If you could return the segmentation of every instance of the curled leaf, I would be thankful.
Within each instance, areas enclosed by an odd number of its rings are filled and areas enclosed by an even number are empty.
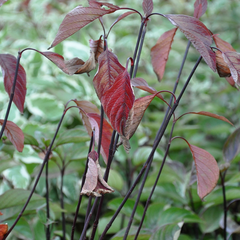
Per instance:
[[[19,152],[23,152],[22,151],[24,147],[24,135],[21,129],[14,123],[10,121],[7,121],[4,131],[4,133],[11,142]],[[3,125],[4,120],[0,119],[0,125]]]
[[[156,44],[156,45],[151,48],[151,59],[153,68],[160,82],[163,77],[166,65],[171,47],[177,28],[175,28],[173,29],[168,31],[163,34],[158,40]]]
[[[207,9],[207,0],[196,0],[194,4],[194,17],[199,19],[206,11]]]
[[[9,54],[0,54],[0,67],[1,65],[4,81],[4,85],[5,89],[9,96],[11,95],[11,92],[13,84],[15,73],[17,61],[17,59],[13,56]],[[26,74],[24,69],[20,63],[19,66],[17,78],[14,95],[13,101],[21,113],[23,113],[26,93]]]
[[[220,77],[229,77],[231,76],[231,72],[228,66],[224,60],[221,52],[220,51],[216,51],[216,61],[217,71]]]
[[[89,45],[91,49],[92,53],[93,52],[95,56],[95,61],[98,62],[98,58],[100,54],[104,51],[104,43],[102,39],[101,41],[101,37],[99,40],[94,40],[90,39],[89,41]]]
[[[212,34],[204,24],[196,18],[194,17],[184,15],[166,14],[168,15],[164,15],[172,24],[178,27],[191,42],[203,58],[210,68],[214,71],[216,70],[216,59],[215,54],[210,47],[212,43]]]
[[[98,161],[98,155],[96,151],[93,151],[89,153],[88,158],[88,167],[85,182],[82,189],[81,194],[82,195],[86,195],[90,196],[101,197],[103,193],[104,194],[114,192],[114,191],[106,182],[102,177],[101,168]]]

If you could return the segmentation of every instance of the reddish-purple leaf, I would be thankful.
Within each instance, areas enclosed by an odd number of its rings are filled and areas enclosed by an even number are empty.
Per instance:
[[[109,3],[103,2],[98,2],[95,0],[88,0],[89,4],[89,6],[94,7],[102,8],[100,7],[105,6],[112,10],[114,10],[114,11],[119,9],[119,7],[115,5]]]
[[[4,80],[4,85],[5,89],[9,96],[11,95],[11,92],[14,79],[17,61],[17,59],[13,56],[9,54],[0,54],[0,65],[2,69]],[[20,63],[19,65],[18,74],[15,89],[13,101],[22,114],[23,112],[26,93],[26,74],[24,69]]]
[[[145,16],[147,16],[151,14],[153,10],[153,1],[151,0],[143,0],[142,6],[143,8],[143,10],[145,14]]]
[[[96,19],[99,18],[104,15],[107,14],[111,13],[117,10],[117,6],[116,8],[112,7],[111,8],[110,7],[109,4],[104,4],[104,5],[109,7],[111,9],[105,10],[107,9],[96,7],[86,7],[78,6],[68,13],[62,22],[60,26],[57,34],[50,48],[55,46],[64,40],[78,31],[82,28]]]
[[[227,64],[231,72],[232,78],[234,79],[236,86],[240,86],[240,54],[236,52],[228,51],[230,52],[226,52],[222,53],[223,58],[224,60]]]
[[[114,192],[114,191],[106,182],[103,178],[101,174],[101,168],[99,164],[98,157],[98,155],[96,151],[93,151],[89,153],[88,158],[88,167],[86,177],[81,193],[82,194],[90,196],[100,197],[102,194]]]
[[[196,0],[194,4],[194,17],[199,19],[206,11],[207,9],[207,0]]]
[[[126,122],[128,118],[129,113],[134,103],[135,97],[130,82],[130,76],[126,68],[125,71],[120,74],[115,80],[115,81],[111,87],[107,90],[101,98],[101,102],[103,106],[105,112],[108,117],[109,120],[113,127],[120,135],[124,135],[124,130]]]
[[[228,77],[226,77],[227,82],[233,87],[237,89],[237,87],[236,87],[234,79],[233,80],[232,76]]]
[[[104,160],[107,165],[110,143],[113,130],[110,124],[104,119],[103,124],[103,131],[101,143],[101,153]],[[87,115],[89,119],[90,124],[92,129],[95,129],[95,139],[98,144],[99,134],[100,124],[101,118],[99,114],[95,113],[88,113]]]
[[[99,99],[101,99],[102,95],[111,87],[115,80],[117,76],[122,73],[125,69],[119,62],[117,58],[117,56],[107,49],[106,51],[105,51],[99,56],[98,61],[99,64],[98,71],[95,76],[93,80],[94,87]]]
[[[19,152],[23,152],[22,151],[24,147],[24,135],[21,129],[14,123],[8,120],[4,130],[4,133],[11,142]],[[0,119],[0,125],[3,125],[4,120]]]
[[[152,94],[156,94],[157,92],[158,91],[148,85],[146,81],[142,78],[134,78],[130,80],[132,81],[131,82],[132,86],[140,89],[144,91],[148,92]],[[164,100],[161,94],[159,92],[157,95],[160,99]]]
[[[182,116],[188,114],[196,114],[210,117],[218,119],[226,122],[232,125],[233,127],[233,123],[232,123],[226,118],[222,116],[220,116],[216,114],[211,113],[209,112],[201,111],[199,112],[188,112],[182,115]]]
[[[94,40],[90,39],[89,42],[89,43],[91,50],[95,55],[95,61],[98,62],[98,58],[100,55],[104,50],[104,44],[103,40],[99,39],[100,40]]]
[[[225,161],[228,162],[232,161],[239,153],[240,151],[240,128],[238,128],[229,136],[224,145],[223,149],[223,153]]]
[[[0,8],[4,3],[8,0],[0,0]]]
[[[187,142],[189,146],[193,156],[196,168],[197,176],[197,183],[198,194],[201,199],[202,199],[212,191],[215,187],[217,183],[219,176],[219,170],[218,165],[214,157],[209,153],[203,149],[200,148],[190,144]]]
[[[156,45],[151,48],[151,59],[153,68],[157,76],[159,81],[163,78],[164,73],[166,65],[171,47],[177,28],[175,28],[173,29],[168,31],[163,34],[158,40],[156,44]]]
[[[210,47],[212,43],[212,34],[204,24],[196,18],[194,17],[184,15],[180,15],[168,14],[169,15],[164,15],[171,23],[179,28],[191,42],[201,55],[210,68],[214,71],[216,70],[216,59],[215,54]]]
[[[219,37],[217,36],[219,35],[216,34],[212,35],[212,36],[217,47],[218,48],[223,52],[232,51],[236,51],[232,46],[232,45],[227,42],[223,40]]]

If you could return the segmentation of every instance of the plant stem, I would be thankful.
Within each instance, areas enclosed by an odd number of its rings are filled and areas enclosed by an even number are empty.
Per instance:
[[[10,98],[7,109],[5,116],[4,122],[3,122],[0,134],[0,140],[1,140],[3,133],[5,129],[8,118],[10,111],[14,96],[14,95],[17,79],[19,66],[22,53],[20,52],[18,52],[17,62],[16,63],[16,67],[13,83],[11,91]]]
[[[46,167],[45,172],[46,176],[45,180],[46,192],[46,213],[47,219],[46,234],[46,240],[50,240],[50,224],[49,226],[48,221],[50,218],[50,214],[49,199],[49,191],[48,176],[48,160],[46,163],[45,169]]]
[[[153,157],[153,156],[158,145],[166,129],[171,118],[171,117],[175,111],[190,81],[200,62],[201,62],[202,57],[200,56],[190,74],[179,96],[173,106],[167,118],[162,127],[162,131],[159,132],[155,139],[152,150],[147,160],[140,171],[135,181],[132,186],[127,193],[125,197],[113,216],[107,225],[99,239],[99,240],[103,240],[103,238],[106,234],[108,230],[109,229],[121,210],[124,205],[129,197],[136,186],[145,170]]]
[[[64,163],[63,162],[63,166],[61,170],[61,176],[60,191],[60,195],[61,207],[64,211],[64,201],[63,186],[64,175],[65,169]],[[65,218],[65,214],[66,213],[62,212],[62,228],[63,240],[67,239],[66,238],[66,230],[65,225],[66,227]]]
[[[40,169],[33,187],[23,208],[22,209],[17,218],[11,227],[5,235],[3,239],[3,240],[7,238],[7,237],[11,232],[15,226],[18,222],[26,208],[31,199],[32,196],[35,190],[37,185],[40,178],[45,165],[49,158],[49,156],[51,152],[52,147],[54,143],[59,130],[65,115],[67,110],[65,109],[61,118],[58,124],[58,126],[56,130],[55,134],[49,147],[47,151],[44,159]]]
[[[227,240],[227,230],[226,232],[227,228],[227,209],[228,211],[227,206],[226,194],[225,185],[225,180],[226,172],[228,171],[223,172],[225,173],[220,172],[221,183],[222,187],[223,198],[223,202],[224,216],[224,225],[223,232],[224,230],[223,237],[224,235],[224,240]]]

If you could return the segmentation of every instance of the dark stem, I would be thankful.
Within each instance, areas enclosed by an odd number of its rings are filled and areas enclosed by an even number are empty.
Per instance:
[[[7,237],[11,232],[15,226],[18,222],[26,208],[31,199],[32,196],[34,192],[40,178],[45,165],[49,158],[49,156],[51,152],[52,147],[54,143],[59,130],[65,115],[67,110],[65,109],[61,118],[58,125],[57,129],[50,145],[47,151],[44,159],[40,169],[33,187],[23,208],[22,209],[17,218],[11,227],[5,235],[4,238],[5,240]]]
[[[17,80],[18,72],[21,56],[22,53],[20,52],[18,52],[18,56],[17,58],[15,74],[12,87],[11,91],[10,98],[7,109],[5,116],[4,122],[3,122],[0,134],[0,139],[1,139],[6,126],[6,125],[10,111],[14,96],[15,89]]]
[[[226,171],[227,172],[226,170],[224,173],[220,172],[221,183],[222,187],[223,198],[223,202],[224,218],[224,225],[223,232],[224,230],[223,237],[224,235],[224,240],[227,240],[227,230],[226,232],[227,228],[227,202],[226,197],[225,182]]]
[[[103,179],[107,182],[109,174],[111,164],[113,159],[114,153],[116,149],[116,143],[117,145],[119,135],[117,133],[116,141],[115,141],[114,141],[116,133],[115,129],[112,134],[109,150],[109,154],[108,159],[107,166]],[[100,200],[99,205],[97,211],[97,212],[93,226],[93,228],[90,240],[94,240],[94,239],[96,232],[99,220],[102,207],[104,196],[102,196]],[[115,142],[115,144],[113,143]]]
[[[60,191],[60,198],[61,208],[64,209],[64,201],[63,186],[64,177],[65,167],[63,162],[63,166],[61,170],[61,176]],[[65,218],[65,214],[66,213],[62,212],[62,232],[63,236],[62,239],[65,240],[66,238],[66,227],[65,229],[66,223]]]
[[[151,167],[152,161],[153,160],[152,158],[149,162],[149,163],[143,178],[142,183],[138,192],[138,194],[129,222],[124,236],[124,240],[126,240],[136,211],[144,186]],[[187,46],[185,52],[181,66],[174,86],[173,93],[175,93],[178,85],[179,81],[187,55],[190,45],[190,41],[189,41]],[[169,106],[165,114],[165,116],[162,124],[161,127],[160,126],[157,136],[162,131],[163,125],[166,120],[167,117],[170,110],[170,107],[172,103],[173,99],[173,95],[172,95],[169,102]],[[145,215],[145,213],[142,218],[141,222],[139,226],[138,231],[136,236],[139,234]],[[160,175],[162,171],[163,166],[165,162],[165,160],[164,160],[160,169],[159,174],[156,181],[157,182]],[[155,187],[153,187],[153,191],[151,195],[150,193],[149,200],[150,203],[151,197],[155,189]],[[148,205],[147,203],[145,210],[146,211],[147,211]],[[136,240],[137,238],[135,237],[135,238]],[[173,132],[173,127],[172,130]],[[171,139],[170,137],[170,139],[169,142]],[[168,153],[168,148],[167,151]]]
[[[45,182],[46,190],[46,213],[47,219],[46,234],[46,240],[50,240],[50,224],[49,226],[48,222],[50,218],[50,214],[49,199],[49,191],[48,176],[48,160],[46,163],[45,175],[46,174]]]
[[[77,206],[75,213],[74,221],[73,222],[71,234],[71,240],[74,240],[74,233],[77,220],[77,218],[80,207],[82,199],[82,195],[80,194]],[[88,157],[86,163],[86,164],[84,172],[82,179],[82,182],[80,191],[80,193],[82,189],[85,182],[87,170],[88,168]],[[89,146],[88,155],[91,152],[94,141],[94,134],[92,134],[91,141]]]

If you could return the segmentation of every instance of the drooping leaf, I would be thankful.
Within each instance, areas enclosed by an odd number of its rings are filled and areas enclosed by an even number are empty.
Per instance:
[[[146,81],[142,78],[133,78],[132,80],[131,78],[131,83],[133,87],[136,87],[140,89],[150,93],[152,94],[156,94],[157,92],[158,91],[148,85]],[[157,95],[159,98],[163,100],[163,98],[161,94],[159,92]]]
[[[4,130],[4,133],[7,137],[12,143],[19,152],[23,152],[22,151],[24,147],[24,135],[21,129],[14,123],[10,121],[7,121],[6,126]],[[2,125],[4,121],[5,120],[0,119],[0,125]]]
[[[194,4],[194,17],[199,19],[206,11],[207,9],[207,0],[196,0]]]
[[[17,59],[13,56],[9,54],[0,54],[0,66],[1,66],[4,79],[4,85],[5,89],[9,96],[11,95],[11,92],[16,69]],[[23,113],[25,99],[26,93],[26,74],[24,69],[20,63],[19,66],[17,80],[14,95],[13,101],[21,113]]]
[[[91,49],[91,50],[95,55],[95,61],[98,62],[98,58],[100,55],[104,50],[104,43],[102,39],[101,41],[101,37],[99,40],[94,40],[90,39],[89,41],[89,45]]]
[[[120,74],[115,80],[115,81],[111,87],[107,90],[101,98],[101,101],[105,112],[110,122],[113,127],[120,135],[124,135],[124,130],[126,122],[128,118],[129,113],[134,103],[135,97],[130,82],[130,76],[126,68],[125,71]]]
[[[153,1],[151,0],[143,0],[142,6],[143,8],[143,10],[145,14],[145,16],[147,16],[151,14],[153,10]]]
[[[187,112],[187,113],[182,115],[182,116],[188,114],[196,114],[210,117],[218,119],[226,122],[232,125],[233,127],[233,123],[232,123],[226,118],[222,116],[208,112],[204,111],[199,111],[201,112]]]
[[[201,199],[202,199],[212,191],[215,187],[217,183],[219,176],[219,170],[218,165],[214,157],[209,153],[203,149],[200,148],[190,144],[187,142],[191,151],[194,160],[197,173],[197,184],[198,194]]]
[[[235,52],[231,51],[230,51],[222,53],[222,55],[224,60],[227,64],[230,69],[233,80],[234,79],[236,86],[240,86],[240,53]]]
[[[111,87],[115,80],[125,69],[119,62],[117,58],[117,56],[107,49],[99,56],[98,61],[99,65],[98,70],[93,80],[94,87],[99,99],[101,99],[102,95]]]
[[[100,197],[102,194],[114,192],[114,191],[106,182],[103,178],[101,174],[101,168],[98,161],[98,155],[96,151],[93,151],[89,153],[88,158],[88,168],[84,185],[82,189],[81,194],[87,195],[90,196]]]
[[[229,77],[231,76],[231,72],[228,66],[224,60],[221,52],[220,51],[216,51],[216,61],[217,71],[220,77]]]
[[[216,70],[216,61],[215,54],[210,47],[212,43],[212,34],[204,24],[196,18],[194,17],[184,15],[166,14],[168,15],[164,15],[171,23],[179,28],[191,42],[193,45],[201,55],[210,68],[214,71]]]
[[[55,46],[64,40],[78,31],[82,28],[96,19],[106,14],[112,13],[118,9],[118,7],[111,4],[104,3],[105,7],[106,6],[110,8],[107,10],[103,8],[98,7],[94,5],[95,6],[86,7],[78,6],[68,13],[65,17],[60,26],[57,34],[53,42],[50,47],[51,48]],[[95,2],[97,3],[95,4],[101,5],[103,4]]]
[[[8,0],[0,0],[0,8],[4,3]]]
[[[151,59],[153,68],[160,82],[163,77],[166,65],[171,47],[177,28],[175,28],[173,29],[168,31],[163,34],[158,40],[156,44],[156,45],[151,48]]]
[[[3,240],[5,234],[7,233],[8,229],[8,225],[6,224],[0,224],[0,240]]]
[[[230,162],[232,160],[239,154],[240,150],[240,128],[238,128],[229,136],[224,145],[223,150],[223,155],[226,162]]]

